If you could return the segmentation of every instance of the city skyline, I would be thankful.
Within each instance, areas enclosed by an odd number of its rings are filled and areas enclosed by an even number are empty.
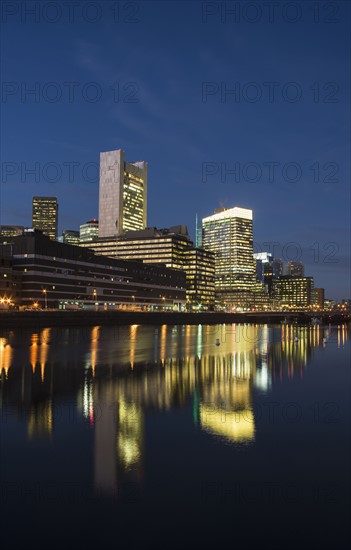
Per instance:
[[[6,0],[1,3],[0,170],[0,383],[2,498],[7,510],[1,539],[5,548],[24,548],[32,539],[38,548],[81,546],[87,550],[118,544],[132,548],[230,548],[236,544],[250,550],[263,546],[328,550],[349,547],[350,482],[351,244],[351,103],[351,3],[344,0],[90,0],[68,1]]]
[[[107,254],[107,249],[115,248],[114,239],[118,236],[132,234],[139,229],[146,229],[144,224],[147,219],[147,178],[148,164],[144,161],[129,163],[125,162],[125,152],[121,149],[100,153],[99,212],[103,222],[105,236],[101,237],[99,229],[100,225],[99,220],[93,219],[80,225],[80,230],[63,229],[58,241],[79,245],[79,237],[73,234],[80,234],[82,243],[88,244],[90,240],[100,236],[102,246],[108,246],[103,253],[100,246],[91,248],[98,254]],[[274,256],[274,248],[278,243],[263,243],[268,246],[266,250],[258,250],[257,243],[253,238],[253,210],[236,206],[216,208],[213,214],[202,218],[202,229],[195,228],[195,233],[201,231],[201,242],[206,251],[215,253],[218,261],[218,242],[218,238],[223,240],[224,250],[229,247],[234,258],[221,260],[225,262],[216,275],[218,280],[216,284],[217,292],[221,293],[220,288],[233,291],[258,290],[257,282],[263,282],[256,259],[265,257],[267,262],[269,256],[275,262],[281,262],[285,275],[304,276],[305,264],[299,259],[294,261],[289,257],[282,259]],[[58,216],[58,203],[56,197],[33,197],[32,228],[34,217],[34,204],[43,202],[45,211],[47,201],[55,201],[55,218],[56,236],[59,223]],[[338,301],[346,298],[343,296],[336,299],[329,295],[329,289],[322,288],[326,293],[326,299]],[[223,284],[223,277],[232,280],[232,269],[237,272],[232,282]],[[147,226],[148,230],[158,230],[155,226]],[[86,230],[90,235],[86,238],[81,236]],[[295,242],[287,244],[292,246],[299,252]],[[66,241],[62,240],[65,233],[70,235]],[[266,288],[272,293],[271,281]],[[230,222],[230,231],[223,227]],[[41,221],[36,227],[43,230]],[[107,237],[114,228],[115,233]],[[128,257],[117,253],[117,257]],[[242,278],[248,279],[243,285]],[[138,187],[136,196],[134,185]],[[11,226],[17,230],[20,226]],[[118,219],[113,223],[116,214]],[[241,297],[237,303],[241,305]],[[121,222],[124,231],[120,229]],[[312,282],[315,276],[312,272]],[[109,203],[113,204],[112,211]],[[94,226],[93,233],[90,225]],[[129,230],[133,225],[134,231]],[[194,241],[198,240],[197,234]],[[184,225],[179,227],[188,228]]]
[[[224,20],[219,12],[212,15],[202,10],[206,3],[189,3],[185,14],[183,6],[172,2],[164,4],[149,2],[140,4],[136,22],[114,21],[104,11],[101,20],[92,25],[78,17],[73,26],[63,18],[58,23],[37,25],[30,17],[22,25],[14,15],[3,27],[3,82],[8,83],[3,90],[2,115],[7,139],[2,141],[1,156],[3,166],[0,213],[0,224],[30,225],[30,211],[27,206],[34,195],[54,195],[61,206],[59,234],[65,229],[78,229],[80,224],[98,216],[98,174],[99,152],[124,147],[130,159],[146,159],[149,165],[148,225],[162,227],[185,223],[195,241],[195,214],[201,219],[218,207],[238,204],[255,212],[254,240],[264,252],[264,243],[278,243],[276,257],[282,257],[288,243],[297,242],[306,271],[314,273],[319,286],[327,288],[332,299],[350,296],[349,279],[350,246],[348,232],[350,212],[348,144],[349,136],[347,89],[348,50],[345,45],[349,8],[347,3],[339,3],[338,24],[332,24],[322,10],[318,23],[308,9],[296,23],[280,19],[271,24],[265,12],[256,24],[241,19],[239,25],[231,15]],[[122,51],[131,31],[134,37],[126,55],[115,57],[113,52]],[[159,59],[152,72],[148,68],[150,57]],[[65,46],[61,41],[61,29],[67,30]],[[161,28],[155,22],[159,20],[165,21]],[[35,32],[36,40],[27,40]],[[51,102],[57,91],[59,99]],[[162,51],[157,45],[163,39]]]
[[[243,285],[239,282],[239,287],[235,288],[236,283],[226,284],[227,290],[238,291],[251,288],[252,290],[256,287],[257,292],[257,282],[260,281],[260,275],[258,271],[257,258],[265,258],[268,262],[268,256],[275,262],[280,262],[284,271],[280,275],[304,276],[305,264],[299,260],[292,260],[288,257],[285,261],[280,258],[274,257],[274,246],[278,243],[272,243],[273,247],[271,251],[269,242],[268,251],[257,251],[257,243],[252,239],[253,231],[253,211],[248,209],[236,206],[234,207],[223,207],[215,210],[213,214],[202,219],[201,242],[205,239],[206,245],[201,245],[207,251],[218,254],[218,246],[214,242],[211,246],[211,241],[215,236],[215,241],[221,238],[231,247],[233,247],[232,253],[236,260],[227,261],[223,273],[227,272],[226,277],[231,277],[230,273],[232,269],[230,266],[233,261],[235,265],[234,270],[239,272],[234,278],[239,277],[239,279],[246,278],[249,271],[252,276],[251,284],[249,280]],[[99,220],[93,219],[80,225],[80,230],[62,229],[62,236],[58,238],[57,229],[59,224],[58,213],[58,203],[56,197],[37,197],[32,197],[32,223],[31,227],[39,229],[49,236],[49,233],[45,231],[45,226],[48,222],[51,230],[52,220],[46,220],[47,216],[46,210],[48,201],[55,203],[55,217],[54,224],[56,228],[56,234],[58,242],[64,242],[63,237],[64,234],[76,233],[81,235],[81,239],[70,236],[65,242],[79,246],[79,240],[87,246],[90,240],[99,237]],[[108,166],[106,154],[112,163],[117,165],[120,172],[122,165],[123,167],[124,175],[129,174],[124,171],[127,169],[132,169],[136,166],[136,174],[145,175],[143,182],[145,185],[143,191],[143,196],[140,200],[143,207],[142,219],[147,220],[147,164],[143,161],[131,163],[125,163],[124,158],[125,152],[120,149],[107,153],[100,153],[104,168]],[[126,196],[129,192],[128,188],[129,184],[128,180],[124,181],[120,186],[121,177],[116,179],[115,170],[109,166],[108,170],[113,173],[113,178],[109,183],[118,183],[117,188],[120,195],[119,200],[117,200],[116,206],[123,220],[123,216],[122,212],[126,211],[129,218],[132,210],[124,200],[120,201],[121,197]],[[107,223],[104,224],[106,228],[115,225],[116,234],[109,237],[100,237],[107,247],[111,249],[111,237],[113,240],[113,248],[115,247],[114,240],[117,235],[132,235],[137,230],[120,233],[119,224],[109,224],[109,219],[112,216],[107,216]],[[100,178],[99,203],[99,211],[101,202],[102,189],[107,193],[102,202],[108,204],[109,194],[115,195],[113,188],[106,188],[105,182],[106,176]],[[217,236],[216,222],[228,223],[231,218],[234,223],[229,232],[225,233],[221,237],[222,227],[219,228],[219,233]],[[40,216],[40,203],[44,203],[44,220],[39,220],[39,224],[34,225],[34,204],[36,204],[37,216]],[[22,232],[24,228],[23,226],[14,225],[3,227],[13,228]],[[129,255],[109,254],[110,257],[122,257],[128,259]],[[87,231],[90,236],[82,238],[82,228],[83,232]],[[327,293],[326,299],[331,299],[328,293],[328,289],[321,288]],[[248,257],[252,261],[252,265],[246,265]],[[159,231],[155,227],[147,227],[147,230],[154,230]],[[97,233],[95,235],[91,234],[91,225],[94,225],[93,233]],[[217,293],[223,284],[223,280],[217,288]],[[102,253],[99,248],[95,251],[98,255]],[[183,225],[177,227],[186,229],[188,227]],[[239,248],[235,243],[239,238]],[[334,300],[339,301],[346,298],[344,297]],[[307,279],[314,279],[314,274]],[[244,250],[240,248],[244,242]],[[296,247],[296,243],[288,243]],[[118,156],[118,160],[116,161],[116,152]],[[256,260],[256,267],[253,266]],[[95,250],[94,245],[91,249]]]

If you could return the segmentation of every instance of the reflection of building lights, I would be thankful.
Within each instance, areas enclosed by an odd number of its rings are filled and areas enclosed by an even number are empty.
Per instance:
[[[93,389],[93,385],[86,375],[85,377],[83,389],[83,414],[84,418],[89,419],[89,423],[92,424],[94,423],[94,404]]]
[[[94,379],[95,374],[95,370],[97,362],[97,357],[99,346],[99,344],[100,326],[94,326],[91,331],[91,339],[90,360],[90,364],[92,371],[92,375]]]
[[[12,348],[9,344],[6,338],[0,338],[0,371],[4,370],[5,372],[5,377],[8,378],[8,372],[11,365],[12,359]]]
[[[136,345],[137,337],[137,330],[139,326],[140,325],[135,324],[130,326],[130,365],[132,370],[134,368],[135,354]]]
[[[160,348],[160,356],[162,363],[165,361],[166,355],[166,342],[167,326],[165,323],[161,328]]]
[[[223,437],[230,441],[237,442],[246,442],[254,440],[255,435],[254,418],[253,411],[250,409],[235,411],[229,411],[219,408],[213,407],[209,408],[202,404],[200,406],[200,422],[203,429],[209,433]]]
[[[35,371],[36,364],[38,360],[38,354],[39,350],[38,346],[39,340],[39,334],[37,333],[33,333],[31,337],[30,356],[30,365],[31,363],[33,374]]]
[[[198,326],[197,339],[197,355],[200,359],[201,358],[202,352],[202,325],[200,325]]]
[[[141,407],[136,406],[135,402],[126,402],[123,398],[119,404],[119,414],[118,439],[118,455],[123,465],[126,469],[130,469],[139,463],[141,458],[142,452],[141,448],[142,442],[143,425],[142,418],[142,412]]]
[[[51,328],[47,328],[42,330],[40,337],[41,344],[40,347],[40,358],[41,376],[42,382],[44,382],[45,370],[48,355],[49,347],[48,343],[49,343]]]
[[[50,399],[48,402],[42,403],[37,406],[32,406],[30,410],[27,432],[29,438],[38,437],[46,437],[51,436],[53,424],[52,403]]]
[[[267,363],[262,363],[261,368],[256,370],[255,378],[254,383],[255,383],[255,387],[262,391],[266,391],[270,388],[271,382]]]
[[[191,327],[190,325],[186,325],[185,330],[185,354],[187,358],[190,354],[190,341],[191,331]]]

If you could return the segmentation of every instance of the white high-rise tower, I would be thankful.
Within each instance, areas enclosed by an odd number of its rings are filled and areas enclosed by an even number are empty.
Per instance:
[[[121,149],[112,151],[100,153],[100,174],[99,197],[99,238],[110,237],[116,236],[131,230],[140,230],[145,228],[147,224],[147,163],[143,161],[129,163],[125,161],[125,152]]]

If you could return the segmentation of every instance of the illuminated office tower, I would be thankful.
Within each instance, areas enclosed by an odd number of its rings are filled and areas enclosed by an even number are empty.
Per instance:
[[[215,268],[214,255],[209,251],[202,248],[188,248],[184,254],[184,264],[183,269],[186,274],[187,291],[186,293],[188,303],[200,308],[212,306],[215,300]]]
[[[57,240],[58,224],[58,205],[56,197],[41,197],[35,196],[32,201],[32,227],[41,231],[53,240]]]
[[[99,238],[109,237],[119,235],[127,231],[140,230],[145,228],[147,223],[147,163],[143,161],[131,163],[125,162],[125,154],[123,149],[100,153],[100,174],[99,197]]]
[[[314,290],[314,281],[313,277],[303,277],[287,275],[273,281],[273,291],[275,299],[279,301],[282,307],[301,308],[303,309],[308,307],[313,304]]]
[[[189,305],[201,307],[210,307],[214,302],[214,256],[210,251],[194,247],[185,225],[179,225],[168,228],[158,229],[154,227],[139,231],[131,231],[118,238],[116,243],[99,241],[88,246],[98,253],[104,253],[104,247],[106,251],[114,244],[112,251],[118,257],[131,260],[140,259],[145,263],[158,264],[163,264],[167,267],[184,270],[186,275],[187,295],[187,301]]]
[[[98,237],[99,229],[99,224],[98,220],[94,219],[90,220],[85,223],[80,225],[79,238],[80,236],[80,243],[88,242],[92,241]]]
[[[202,247],[215,253],[215,287],[218,300],[228,304],[238,305],[238,299],[240,295],[246,300],[245,295],[253,291],[256,283],[256,272],[253,254],[253,215],[252,210],[237,207],[218,211],[202,220]]]
[[[256,265],[256,275],[257,281],[261,282],[262,284],[264,281],[264,271],[265,265],[273,260],[273,257],[271,253],[265,252],[260,252],[258,253],[254,253],[253,255]]]
[[[65,229],[67,230],[63,230],[61,239],[59,238],[58,240],[62,240],[63,243],[68,244],[79,246],[80,238],[80,236],[79,231],[73,230],[69,230]]]

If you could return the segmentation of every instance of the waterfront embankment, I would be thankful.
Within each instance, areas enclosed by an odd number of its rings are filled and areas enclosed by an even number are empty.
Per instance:
[[[249,312],[241,313],[207,312],[194,313],[186,312],[169,312],[109,311],[90,311],[84,310],[72,311],[56,310],[42,311],[6,311],[0,312],[0,328],[30,327],[66,327],[93,326],[97,325],[104,326],[115,326],[139,324],[152,325],[196,325],[200,324],[211,325],[237,323],[274,324],[284,322],[302,324],[311,324],[312,315],[304,312],[297,313],[275,312]],[[348,322],[351,315],[327,314],[317,316],[322,324]]]

